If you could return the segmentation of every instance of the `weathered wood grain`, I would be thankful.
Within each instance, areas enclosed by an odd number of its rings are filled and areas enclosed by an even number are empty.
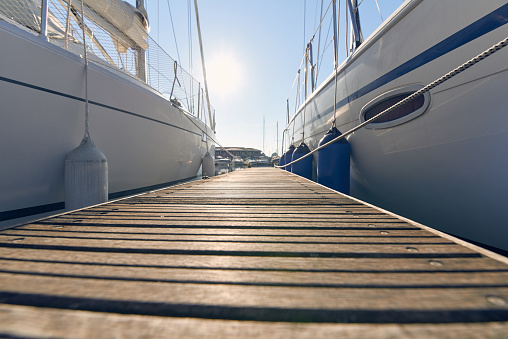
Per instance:
[[[69,310],[47,309],[24,306],[0,306],[0,311],[5,321],[2,327],[3,333],[15,338],[55,337],[90,338],[104,339],[117,338],[265,338],[381,338],[414,338],[418,339],[439,338],[447,339],[456,338],[482,339],[487,338],[504,339],[508,323],[502,322],[447,324],[351,324],[267,322],[199,319],[130,315]]]
[[[394,216],[282,170],[257,168],[184,184],[27,224],[0,232],[0,319],[0,336],[13,337],[247,337],[328,337],[495,338],[508,336],[508,265],[475,250]]]

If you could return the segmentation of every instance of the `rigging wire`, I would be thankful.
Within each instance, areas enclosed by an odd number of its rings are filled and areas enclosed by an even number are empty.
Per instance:
[[[306,0],[304,0],[304,5],[303,12],[304,16],[303,27],[303,48],[305,54],[306,44],[306,40],[305,36],[306,28]]]
[[[323,22],[326,17],[327,14],[330,8],[333,1],[330,1],[330,2],[325,12],[318,27],[314,33],[311,39],[309,40],[312,41],[315,37],[317,33],[318,35],[319,29],[320,29]]]
[[[169,13],[172,30],[176,49],[178,62],[179,65],[182,65],[176,35],[176,31],[174,26],[174,22],[172,16],[171,8],[169,0],[167,0],[168,9]],[[190,108],[191,106],[188,99],[193,97],[192,89],[190,96],[187,92],[185,81],[183,83],[183,89],[185,93],[185,98],[184,98],[187,102],[188,107]],[[190,68],[191,72],[192,72],[192,67],[190,64]],[[192,81],[190,82],[191,86],[192,86]],[[175,77],[176,75],[176,70],[175,72]],[[192,78],[192,73],[190,74]],[[192,43],[191,40],[190,43]]]
[[[378,11],[382,22],[384,22],[383,16],[382,16],[380,8],[378,1],[379,0],[375,0]]]
[[[188,0],[187,3],[187,10],[188,30],[188,40],[189,56],[188,54],[189,60],[190,73],[192,77],[192,70],[193,66],[192,61],[192,36],[191,17],[191,7],[190,0]]]
[[[206,130],[206,116],[207,115],[203,114],[205,119],[204,124],[205,128],[204,129],[197,125],[191,117],[191,115],[186,112],[180,107],[173,105],[173,107],[174,107],[181,111],[182,114],[189,119],[191,123],[207,136],[206,142],[207,148],[207,152],[208,150],[208,138],[210,138],[213,142],[217,144],[223,149],[230,155],[234,158],[238,160],[243,162],[244,164],[248,164],[246,161],[241,158],[236,156],[231,153],[217,140],[216,141],[216,136],[210,136]]]
[[[318,11],[317,10],[319,2],[317,0],[316,2],[316,6],[314,18],[314,30],[318,29],[317,28],[316,26],[317,18]]]
[[[212,123],[211,109],[210,107],[209,94],[207,85],[206,70],[204,56],[202,40],[201,33],[199,17],[197,2],[197,0],[194,0],[195,11],[196,17],[196,25],[197,23],[199,41],[201,56],[203,74],[207,103],[209,118],[212,130],[216,131],[215,130],[215,123]]]
[[[189,60],[190,74],[192,78],[193,76],[193,62],[192,35],[192,11],[191,0],[188,0],[188,31],[189,53]],[[193,106],[194,102],[192,100],[189,106],[190,111],[193,112],[194,108]],[[193,84],[191,81],[190,86],[191,97],[193,94]]]
[[[323,0],[321,0],[320,13],[320,23],[318,29],[319,33],[318,38],[318,44],[317,53],[316,53],[318,57],[316,61],[316,65],[318,65],[320,47],[321,37],[321,24],[323,20]],[[318,77],[319,65],[317,68],[316,66],[315,83],[317,83]]]
[[[169,0],[167,0],[168,7],[170,18],[171,25],[172,27],[173,35],[175,43],[178,60],[178,63],[181,64],[181,61],[178,46],[176,35],[175,31],[174,24],[171,11]]]
[[[348,22],[349,12],[347,9],[348,5],[346,2],[345,19],[346,33],[345,38],[346,56],[347,58],[349,55],[349,26]]]
[[[508,37],[507,37],[491,47],[453,70],[444,75],[417,91],[371,118],[352,128],[348,131],[335,138],[297,159],[281,166],[274,165],[278,168],[284,168],[311,155],[327,146],[340,140],[346,137],[388,113],[402,106],[443,83],[461,73],[495,53],[508,45]]]
[[[304,51],[301,63],[298,71],[288,96],[288,100],[290,98],[295,84],[298,79],[297,93],[295,97],[295,113],[299,106],[300,100],[302,95],[301,91],[304,85],[302,81],[302,87],[300,87],[300,81],[301,71],[305,61],[307,57],[307,52],[308,46],[305,42],[305,21],[306,13],[305,9],[307,4],[304,4]],[[316,35],[320,30],[333,1],[330,2],[326,10],[324,15],[320,18],[320,22],[318,27],[315,31],[310,41],[311,42],[313,41]],[[320,57],[318,52],[318,57],[315,64],[317,65],[316,78],[317,82],[317,75],[319,71],[320,63],[318,66],[318,62],[324,54],[329,45],[323,50],[323,52]],[[329,32],[328,32],[325,40],[328,39]],[[312,68],[315,65],[311,65]]]
[[[299,68],[298,72],[297,70],[297,76],[296,74],[295,79],[291,88],[290,94],[289,94],[287,99],[291,98],[290,97],[295,84],[298,79],[299,75],[305,59],[305,54],[302,58]]]
[[[318,56],[318,58],[317,62],[321,60],[327,50],[333,42],[333,39],[331,39],[325,47],[322,52],[321,55]],[[329,41],[328,40],[332,25],[332,21],[330,21],[330,22],[325,40],[325,41]],[[318,74],[320,70],[322,63],[318,63],[317,72]],[[317,80],[317,76],[316,74],[316,78]]]
[[[304,89],[305,87],[304,94],[305,94],[304,99],[303,117],[302,132],[302,143],[304,143],[305,139],[305,125],[306,111],[307,103],[306,105],[307,95],[307,82],[308,76],[309,56],[309,45],[307,45],[306,54],[306,59],[304,77]]]

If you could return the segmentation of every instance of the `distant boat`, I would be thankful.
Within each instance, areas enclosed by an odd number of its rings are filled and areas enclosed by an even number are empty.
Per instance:
[[[238,158],[234,158],[231,162],[231,167],[233,171],[240,169],[242,169],[246,167],[246,163],[242,160]]]
[[[215,160],[215,174],[218,175],[227,173],[231,171],[231,166],[230,168],[231,161],[227,158],[216,157]]]
[[[78,146],[83,136],[85,88],[82,31],[86,31],[89,62],[88,74],[90,110],[90,131],[95,144],[107,157],[109,170],[109,198],[116,198],[169,185],[181,181],[195,178],[200,170],[201,160],[207,149],[213,154],[213,143],[205,136],[214,134],[211,127],[206,125],[201,85],[171,59],[148,35],[148,19],[143,7],[136,8],[120,0],[84,0],[84,21],[81,14],[81,0],[49,1],[48,15],[41,18],[41,9],[47,1],[25,0],[0,0],[0,94],[1,112],[0,135],[0,227],[32,219],[64,209],[64,164],[67,154]]]
[[[264,158],[259,159],[251,160],[249,163],[251,167],[273,167],[273,163],[270,163],[268,159]]]
[[[392,112],[348,137],[351,148],[351,195],[439,230],[499,249],[508,250],[508,225],[505,205],[508,200],[508,122],[506,91],[508,87],[508,48],[504,48],[450,80],[419,97],[410,104]],[[336,91],[336,126],[343,133],[413,93],[504,39],[508,36],[508,5],[505,0],[478,1],[466,0],[432,1],[413,0],[405,2],[371,35],[363,41],[358,14],[354,15],[349,30],[352,34],[351,55],[337,68]],[[333,73],[309,95],[290,120],[287,129],[293,145],[298,146],[305,131],[305,142],[311,150],[318,146],[319,141],[330,128],[334,119],[334,99],[335,77]],[[356,5],[348,0],[353,13],[358,13]],[[318,157],[314,153],[314,165]]]

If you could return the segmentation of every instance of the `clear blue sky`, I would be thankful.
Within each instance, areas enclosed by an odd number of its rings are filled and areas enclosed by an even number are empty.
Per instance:
[[[268,156],[276,151],[277,130],[275,124],[279,123],[279,154],[282,135],[286,122],[286,100],[300,65],[304,50],[304,44],[313,36],[319,21],[321,0],[198,0],[205,59],[211,104],[216,110],[217,138],[222,145],[250,147],[263,149],[263,115],[265,119],[264,151]],[[201,63],[193,0],[145,0],[151,26],[150,35],[176,60],[177,56],[168,7],[170,5],[182,66],[190,72],[188,34],[188,2],[192,7],[191,17],[192,37],[192,71],[196,79],[202,82]],[[364,38],[368,37],[382,22],[375,0],[358,0]],[[400,0],[378,0],[382,16],[385,20],[404,1]],[[333,56],[331,47],[327,52],[329,59],[324,59],[320,74],[321,81],[333,71]],[[340,31],[345,36],[345,1],[341,0]],[[321,34],[322,46],[329,26],[326,21]],[[339,50],[339,59],[344,60],[346,47],[342,44]],[[323,0],[324,12],[331,0]],[[132,5],[136,0],[129,0]]]

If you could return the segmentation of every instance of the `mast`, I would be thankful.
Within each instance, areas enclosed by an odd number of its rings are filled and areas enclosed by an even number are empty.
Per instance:
[[[136,69],[137,77],[143,81],[144,82],[146,82],[147,78],[146,77],[147,72],[146,65],[146,50],[139,46],[136,46],[135,48],[137,56],[137,60]],[[136,0],[136,9],[137,9],[147,17],[145,8],[144,7],[143,0]]]
[[[312,52],[312,42],[313,41],[309,42],[309,57],[311,73],[311,91],[314,92],[316,86],[314,77],[315,77],[314,73],[314,68]]]
[[[357,0],[346,0],[347,6],[349,11],[351,22],[351,45],[350,49],[351,53],[355,51],[363,42],[363,35],[361,30],[359,14]]]

